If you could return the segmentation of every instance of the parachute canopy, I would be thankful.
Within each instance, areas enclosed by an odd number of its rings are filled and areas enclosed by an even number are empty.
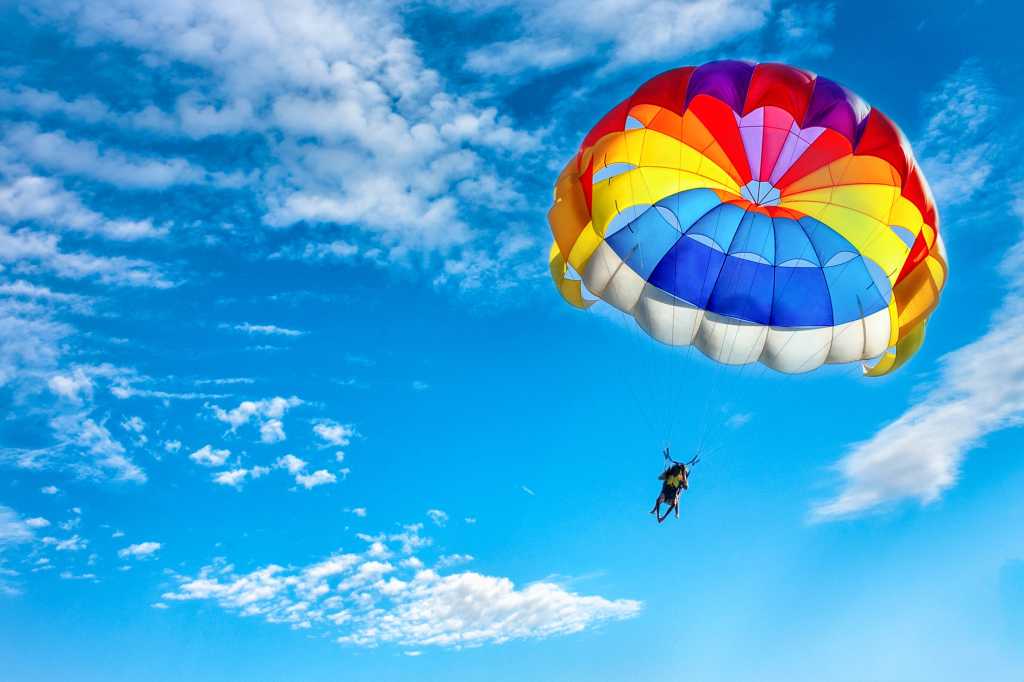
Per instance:
[[[551,273],[561,294],[577,308],[591,305],[586,292],[631,315],[650,336],[669,345],[695,345],[712,359],[729,364],[760,362],[781,372],[800,373],[823,364],[881,359],[864,373],[875,376],[895,370],[918,350],[948,273],[932,195],[907,141],[893,122],[837,83],[788,65],[720,61],[668,71],[650,80],[603,117],[588,134],[557,180],[549,221],[554,239],[550,257]]]

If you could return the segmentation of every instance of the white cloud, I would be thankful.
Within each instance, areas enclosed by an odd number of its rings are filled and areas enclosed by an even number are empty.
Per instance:
[[[169,288],[174,285],[157,266],[149,261],[121,256],[99,256],[83,251],[69,252],[59,249],[60,239],[57,235],[34,231],[24,228],[12,232],[9,228],[0,226],[0,266],[7,264],[16,266],[23,272],[42,271],[51,273],[59,277],[75,280],[95,279],[104,284],[129,287]]]
[[[411,385],[412,389],[419,392],[428,390],[430,388],[429,384],[423,381],[418,380],[414,380]]]
[[[81,538],[77,533],[63,540],[51,537],[44,537],[42,540],[43,544],[52,546],[58,551],[80,551],[85,549],[89,545],[88,540]]]
[[[441,577],[429,571],[421,571],[415,577],[408,591],[400,596],[392,611],[372,612],[357,622],[355,631],[338,638],[341,642],[365,646],[392,643],[409,646],[471,647],[517,639],[535,639],[578,632],[604,621],[631,618],[639,612],[641,603],[630,600],[608,600],[601,597],[576,595],[553,583],[534,583],[518,590],[509,579],[468,572]]]
[[[995,90],[977,61],[968,61],[941,83],[927,99],[927,105],[930,116],[924,133],[917,146],[923,168],[939,206],[953,206],[966,203],[979,191],[986,186],[993,170],[993,147],[989,133],[990,124],[997,112]]]
[[[435,525],[442,527],[446,525],[449,517],[447,513],[442,510],[436,509],[428,509],[426,514]]]
[[[305,335],[303,331],[286,328],[270,324],[251,324],[247,322],[241,324],[235,325],[231,328],[251,335],[255,334],[260,335],[272,335],[294,337]]]
[[[59,492],[59,488],[53,485],[49,485],[41,488],[41,493],[48,495],[55,495]]]
[[[521,490],[525,493],[530,496],[535,496],[536,494],[533,490],[525,485],[521,485]]]
[[[452,567],[471,562],[475,559],[472,555],[455,553],[457,554],[442,555],[435,564],[438,569]]]
[[[314,425],[313,429],[314,433],[330,445],[341,447],[347,446],[351,443],[351,439],[357,434],[354,425],[342,424],[328,420],[320,422]]]
[[[145,427],[145,423],[139,416],[133,416],[121,422],[121,426],[126,430],[138,434],[144,433]]]
[[[74,403],[80,404],[84,398],[88,399],[92,397],[93,389],[93,383],[89,376],[79,367],[66,374],[54,374],[48,380],[47,384],[53,393]]]
[[[13,224],[30,221],[49,226],[54,226],[82,233],[100,235],[112,240],[127,241],[165,236],[169,230],[165,227],[157,227],[149,220],[110,219],[85,206],[77,195],[63,188],[59,182],[52,178],[29,174],[10,173],[6,178],[0,179],[0,217]]]
[[[25,160],[48,171],[83,176],[127,189],[161,190],[180,185],[212,184],[227,187],[238,187],[244,183],[244,178],[239,174],[212,173],[181,158],[148,158],[115,149],[102,148],[93,141],[72,140],[62,131],[43,131],[33,124],[17,124],[8,127],[4,136],[4,144]],[[148,231],[153,232],[151,224]]]
[[[295,396],[289,398],[277,397],[256,401],[243,401],[235,408],[227,410],[215,405],[210,408],[218,420],[229,424],[232,432],[252,420],[258,421],[261,428],[261,438],[266,442],[276,442],[284,439],[283,426],[280,421],[288,409],[304,404],[302,400]],[[264,429],[264,425],[271,422],[277,422]]]
[[[408,257],[418,250],[436,253],[478,242],[485,249],[493,240],[482,230],[470,227],[473,205],[491,201],[499,208],[521,208],[521,196],[501,168],[521,154],[538,148],[538,136],[515,128],[499,107],[487,105],[488,92],[454,95],[437,72],[427,67],[404,30],[404,11],[390,3],[330,3],[314,0],[263,4],[257,12],[230,4],[180,0],[171,8],[137,0],[117,0],[100,8],[87,4],[44,3],[38,17],[51,20],[88,47],[116,43],[142,51],[139,68],[158,68],[170,62],[192,67],[189,90],[178,95],[171,109],[149,104],[119,114],[97,99],[19,88],[0,93],[0,106],[97,122],[123,130],[145,130],[161,135],[245,134],[268,148],[256,156],[260,167],[218,175],[185,158],[159,158],[143,153],[106,147],[27,124],[9,126],[10,143],[20,156],[56,171],[81,174],[125,186],[247,185],[269,229],[309,222],[322,233],[304,249],[288,245],[279,252],[307,259],[365,257],[375,262],[422,262]],[[719,22],[708,19],[704,34],[714,33]]]
[[[231,453],[229,449],[214,449],[208,444],[188,455],[190,459],[204,466],[211,467],[218,467],[223,465],[227,460]]]
[[[956,482],[962,461],[967,452],[981,445],[986,434],[1024,424],[1024,357],[1016,351],[1024,342],[1024,236],[1004,257],[1001,268],[1012,288],[993,317],[985,334],[975,341],[940,358],[939,377],[934,385],[901,416],[883,427],[867,441],[853,445],[835,466],[842,479],[842,487],[834,498],[815,506],[811,516],[815,521],[853,516],[911,497],[925,505],[936,500]],[[1024,199],[1018,198],[1014,208],[1024,222]]]
[[[47,519],[40,517],[34,517],[25,520],[25,524],[30,528],[35,529],[47,527],[51,525]]]
[[[474,525],[477,523],[477,519],[474,517],[465,517],[464,519],[465,523],[470,525]]]
[[[784,7],[778,12],[778,28],[774,37],[780,38],[784,52],[792,63],[793,57],[800,56],[826,57],[832,53],[833,48],[828,39],[829,35],[834,29],[836,9],[832,2],[805,2]]]
[[[337,482],[337,477],[332,473],[324,469],[319,469],[310,474],[295,474],[295,481],[307,490],[320,485],[331,484]]]
[[[293,476],[296,483],[308,490],[320,485],[335,483],[337,479],[335,475],[328,471],[323,469],[318,470],[310,474],[303,473],[307,466],[307,462],[291,454],[287,454],[277,459],[275,466],[285,469]]]
[[[296,474],[302,471],[307,466],[307,462],[291,454],[287,454],[277,459],[276,464],[277,467],[286,469],[291,474]]]
[[[362,518],[366,517],[367,513],[367,509],[363,507],[358,507],[347,510],[354,515],[358,517]]]
[[[733,429],[737,429],[747,424],[751,420],[753,415],[749,413],[737,413],[728,417],[725,422],[726,426]]]
[[[33,529],[41,526],[32,525],[31,520],[27,521],[22,520],[14,510],[0,504],[0,550],[6,545],[20,544],[34,539]]]
[[[597,596],[580,596],[552,582],[538,582],[518,588],[509,579],[470,572],[441,575],[411,557],[398,565],[372,558],[370,553],[379,551],[375,540],[364,555],[338,554],[308,566],[295,568],[272,564],[245,573],[220,558],[193,576],[175,575],[177,587],[161,596],[162,603],[208,600],[242,616],[257,616],[271,623],[285,624],[294,629],[311,629],[334,634],[340,643],[366,647],[390,644],[405,646],[472,647],[518,639],[535,639],[578,632],[608,621],[630,618],[638,614],[642,604],[630,599],[611,600]],[[470,558],[465,555],[451,555],[447,561],[457,564]]]
[[[118,557],[123,559],[128,558],[142,559],[151,557],[162,548],[162,544],[158,542],[150,541],[140,543],[132,544],[125,548],[118,550]]]
[[[163,446],[165,450],[169,453],[175,453],[179,451],[182,446],[181,442],[177,440],[167,440],[169,441],[164,441]]]
[[[268,419],[260,425],[259,429],[261,442],[269,444],[280,442],[286,440],[286,435],[283,426],[283,422],[279,419]]]
[[[240,489],[246,478],[257,479],[269,473],[269,468],[260,466],[255,466],[249,469],[242,468],[235,469],[218,473],[213,478],[215,483]]]
[[[88,456],[87,460],[75,461],[63,460],[67,467],[86,477],[102,477],[111,476],[117,480],[145,483],[147,479],[145,472],[126,455],[124,446],[114,439],[107,428],[84,414],[78,413],[58,415],[51,420],[51,426],[60,443],[56,449],[69,449]]]
[[[587,11],[581,12],[578,4],[564,0],[551,2],[491,3],[478,6],[490,10],[498,7],[515,8],[524,24],[521,37],[508,41],[491,44],[471,52],[466,62],[468,69],[487,74],[510,75],[532,70],[547,70],[565,66],[585,59],[600,58],[606,65],[617,66],[670,59],[701,51],[764,27],[768,19],[770,3],[766,0],[743,2],[735,0],[681,0],[676,2],[641,0],[612,0],[588,5]],[[573,40],[566,40],[559,28],[573,26]]]

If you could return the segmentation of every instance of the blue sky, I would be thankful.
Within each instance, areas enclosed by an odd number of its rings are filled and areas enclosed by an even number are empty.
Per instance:
[[[256,3],[117,0],[12,4],[0,13],[0,495],[0,655],[7,680],[521,680],[615,680],[678,675],[701,680],[1020,680],[1024,673],[1024,465],[1019,425],[1024,417],[1024,183],[1018,158],[1024,130],[1017,28],[1023,11],[1009,3],[642,2]],[[901,123],[936,191],[952,276],[922,352],[895,376],[870,381],[848,366],[793,379],[755,368],[722,370],[698,354],[660,349],[609,309],[581,313],[564,305],[546,278],[546,214],[554,177],[590,125],[646,78],[665,69],[724,57],[787,61],[839,80]],[[680,521],[657,526],[648,515],[666,437],[681,454],[704,441],[711,451],[695,471]]]

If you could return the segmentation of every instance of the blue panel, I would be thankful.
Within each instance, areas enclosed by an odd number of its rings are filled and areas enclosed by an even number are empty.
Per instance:
[[[694,223],[688,232],[704,235],[712,239],[721,246],[723,251],[727,251],[738,228],[747,211],[732,204],[722,204],[711,211]]]
[[[675,214],[683,232],[687,231],[695,223],[716,207],[722,203],[716,193],[707,189],[695,189],[678,193],[665,198],[658,202],[657,206],[666,208]]]
[[[751,253],[760,255],[768,264],[774,264],[774,253],[775,241],[772,220],[769,216],[758,212],[750,212],[745,215],[734,237],[729,253],[733,254],[742,253]]]
[[[844,251],[859,253],[857,249],[847,240],[835,231],[821,222],[809,217],[803,217],[799,221],[818,254],[819,262],[823,264],[827,262],[838,253]]]
[[[635,165],[629,163],[617,162],[608,165],[594,172],[592,176],[592,181],[594,184],[611,178],[621,174],[636,169]]]
[[[647,279],[658,263],[681,237],[680,233],[667,223],[657,210],[649,210],[624,228],[607,237],[606,241],[619,257],[643,278]]]
[[[865,266],[862,257],[857,258],[841,265],[823,268],[831,296],[834,320],[837,325],[861,318],[883,309],[887,306],[888,302],[882,299],[870,274]]]
[[[727,257],[708,303],[707,310],[730,317],[755,323],[768,324],[771,316],[772,298],[774,279],[774,268],[770,265],[758,263],[734,257]]]
[[[779,264],[798,259],[821,265],[816,252],[803,228],[796,221],[786,218],[777,217],[773,219],[775,234],[775,263]]]
[[[783,267],[776,268],[771,319],[770,325],[782,327],[813,327],[833,325],[833,310],[828,287],[822,269],[815,267]]]
[[[726,255],[688,237],[683,237],[669,251],[653,271],[648,279],[649,283],[672,295],[700,308],[705,308],[709,296],[722,267]]]
[[[605,231],[605,237],[612,235],[621,230],[626,228],[628,224],[634,221],[647,211],[653,207],[648,204],[639,204],[628,206],[624,208],[612,218]]]
[[[864,257],[863,262],[869,273],[875,286],[875,289],[879,296],[888,304],[891,300],[892,293],[890,281],[881,266],[869,258]]]

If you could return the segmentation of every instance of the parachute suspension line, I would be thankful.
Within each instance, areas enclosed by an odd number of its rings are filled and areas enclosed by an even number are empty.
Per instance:
[[[704,429],[697,451],[704,452],[708,442],[708,436],[720,436],[725,420],[720,416],[715,419],[715,426],[712,430],[710,417],[706,410]],[[755,358],[752,352],[744,355],[735,376],[730,374],[727,384],[734,385],[740,383],[748,370],[748,366],[754,363]],[[731,360],[743,325],[739,324],[733,326],[732,342],[729,346],[724,358]],[[767,216],[772,222],[772,230],[765,233],[761,246],[761,252],[765,249],[770,234],[771,238],[775,240],[774,220],[773,216]],[[756,279],[756,273],[751,272],[745,298],[749,301]],[[739,230],[738,228],[729,246],[729,251],[731,251]],[[749,205],[744,211],[744,215],[740,222],[741,227],[748,213]],[[721,382],[716,380],[713,390],[717,391]],[[714,449],[719,449],[724,446],[719,437],[720,444]],[[767,324],[763,331],[764,335],[768,333]]]
[[[644,387],[641,392],[654,393],[654,399],[642,400],[643,408],[646,412],[652,437],[659,438],[664,434],[664,406],[660,400],[662,392],[656,389],[664,379],[664,372],[658,372],[658,354],[660,350],[657,343],[640,329],[635,314],[636,302],[627,322],[636,336],[640,337],[638,348],[638,366],[637,370]],[[644,183],[648,196],[654,196],[640,170],[628,172],[629,191],[632,202],[630,208],[634,210],[640,205],[637,198],[637,182]],[[643,156],[648,136],[648,129],[641,130],[640,156]],[[645,253],[641,248],[639,252],[641,270],[646,270],[644,261]],[[616,212],[621,211],[616,201]],[[627,227],[632,231],[631,223],[627,223]]]
[[[710,427],[710,409],[714,398],[722,381],[721,375],[725,368],[726,362],[716,361],[718,365],[714,371],[714,377],[711,388],[707,396],[701,427],[701,433],[696,450],[698,454],[704,451]],[[732,344],[728,343],[729,326],[726,327],[723,340],[723,348],[728,344],[728,353],[722,356],[725,359],[730,359],[740,332],[740,325],[733,325],[733,335]],[[736,230],[733,234],[724,253],[728,255],[732,248],[749,211],[749,205],[744,208],[743,213]],[[753,288],[754,279],[752,275],[746,296],[748,299]],[[738,283],[739,271],[732,273],[732,284]],[[721,275],[721,271],[712,289],[716,288]],[[721,217],[720,213],[716,222],[716,233]],[[706,267],[706,273],[710,269]]]
[[[631,380],[625,377],[622,382],[626,385],[632,397],[631,401],[647,425],[649,432],[654,432],[655,428],[650,415],[640,399]],[[628,314],[610,303],[606,303],[609,307],[616,311],[622,316],[623,322],[629,331],[628,333],[632,333],[632,329],[635,325]],[[608,276],[607,282],[610,283],[617,273],[619,269],[625,265],[625,259],[613,273],[606,259],[601,259],[604,267]],[[639,247],[638,243],[630,252],[627,256],[628,260]],[[618,213],[618,206],[616,201],[616,209]],[[623,370],[624,376],[627,372]]]

